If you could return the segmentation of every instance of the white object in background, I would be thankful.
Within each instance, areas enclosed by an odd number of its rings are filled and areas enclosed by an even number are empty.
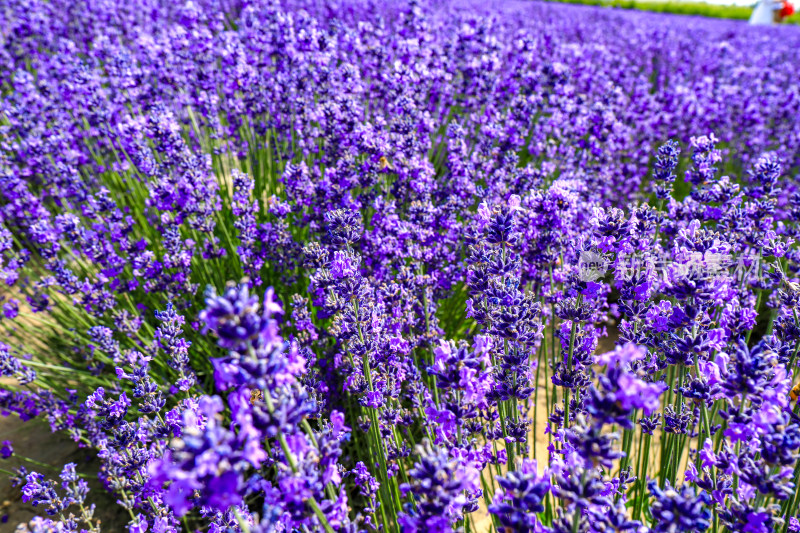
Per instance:
[[[770,25],[774,24],[774,12],[780,9],[783,3],[772,0],[760,0],[753,11],[749,20],[749,24],[754,25]]]

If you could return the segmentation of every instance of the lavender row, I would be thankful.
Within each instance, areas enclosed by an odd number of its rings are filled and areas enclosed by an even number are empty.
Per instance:
[[[113,493],[132,533],[325,531],[740,532],[798,531],[800,423],[796,379],[800,337],[798,260],[800,88],[793,59],[800,35],[794,28],[754,28],[738,23],[526,2],[437,4],[293,1],[87,2],[0,1],[0,277],[3,281],[0,406],[4,415],[43,420],[100,459],[99,487]],[[11,440],[0,451],[29,464],[10,475],[26,500],[48,515],[18,527],[19,532],[100,532],[86,472],[70,463],[57,475],[15,449]]]

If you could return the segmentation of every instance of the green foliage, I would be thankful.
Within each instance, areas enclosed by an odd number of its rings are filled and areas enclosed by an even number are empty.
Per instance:
[[[718,5],[701,2],[630,0],[547,0],[563,3],[598,6],[623,9],[629,9],[653,12],[686,15],[692,15],[724,19],[745,20],[749,19],[754,6]],[[800,14],[794,14],[783,23],[796,24],[800,23]]]

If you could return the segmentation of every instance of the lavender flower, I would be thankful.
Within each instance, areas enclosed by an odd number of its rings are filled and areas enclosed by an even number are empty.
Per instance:
[[[0,66],[0,278],[4,283],[0,402],[1,414],[44,419],[99,461],[98,477],[135,532],[478,530],[482,505],[496,528],[523,531],[779,531],[796,529],[800,422],[797,418],[800,326],[800,249],[795,52],[800,40],[790,27],[763,31],[739,23],[536,2],[478,6],[455,2],[272,1],[106,2],[87,10],[80,3],[22,0],[4,3]],[[97,531],[79,465],[66,467],[58,481],[25,471],[14,480],[50,517],[22,527],[38,531]]]

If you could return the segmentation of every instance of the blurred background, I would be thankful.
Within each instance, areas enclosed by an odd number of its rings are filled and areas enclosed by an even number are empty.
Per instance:
[[[719,0],[697,1],[665,0],[550,0],[564,3],[602,6],[624,9],[631,9],[663,13],[670,13],[686,15],[693,15],[725,19],[749,20],[758,2],[750,0]],[[782,17],[780,24],[800,24],[800,15],[794,13],[789,16]]]

